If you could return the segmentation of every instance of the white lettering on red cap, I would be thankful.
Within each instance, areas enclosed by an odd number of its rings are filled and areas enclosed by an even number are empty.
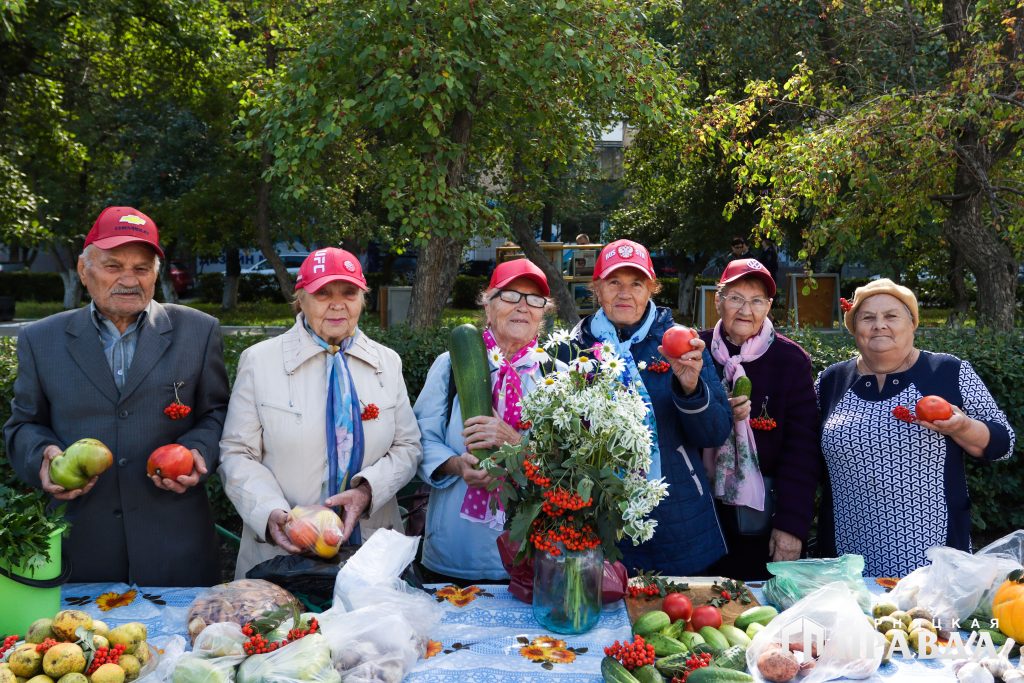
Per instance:
[[[607,251],[604,256],[605,260],[609,260],[613,258],[615,256],[615,252],[613,251]]]
[[[355,268],[354,264],[350,261],[346,259],[343,263],[344,268],[350,272],[355,272]]]
[[[326,272],[326,260],[327,254],[326,250],[319,250],[313,254],[313,268],[312,270],[314,275],[318,273]]]

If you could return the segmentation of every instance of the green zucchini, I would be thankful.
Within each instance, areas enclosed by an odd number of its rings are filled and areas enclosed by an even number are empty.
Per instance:
[[[740,614],[735,620],[734,625],[738,628],[745,631],[751,623],[759,623],[765,626],[778,615],[778,611],[772,606],[764,605],[749,608]]]
[[[679,639],[689,648],[693,648],[699,645],[705,644],[704,638],[698,633],[690,631],[684,631]]]
[[[755,680],[750,674],[743,672],[729,669],[710,666],[696,669],[688,674],[687,683],[750,683]]]
[[[463,422],[473,417],[493,415],[490,370],[486,349],[481,332],[472,324],[463,324],[453,329],[450,334],[449,345],[451,367],[459,399]],[[487,449],[475,449],[472,454],[481,460],[491,454]]]
[[[646,640],[649,635],[658,633],[669,626],[671,624],[671,620],[667,613],[660,610],[652,610],[641,615],[633,624],[632,630],[634,635],[642,635]]]
[[[601,663],[601,672],[604,683],[640,683],[618,660],[610,656],[605,656]]]

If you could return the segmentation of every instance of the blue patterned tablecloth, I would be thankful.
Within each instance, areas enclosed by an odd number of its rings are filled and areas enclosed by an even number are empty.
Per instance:
[[[628,617],[623,602],[604,607],[598,627],[580,636],[562,636],[544,632],[533,618],[531,607],[512,597],[503,585],[484,585],[468,589],[450,589],[436,594],[445,612],[426,656],[405,679],[412,683],[452,682],[465,683],[523,683],[548,679],[571,682],[594,683],[601,681],[599,670],[604,646],[630,637]],[[150,639],[186,634],[186,617],[189,605],[202,590],[195,588],[140,588],[119,584],[71,584],[63,587],[62,607],[84,610],[113,626],[130,621],[146,623]],[[876,671],[870,681],[956,681],[949,662],[938,660],[921,661],[897,659]],[[865,579],[870,590],[876,594],[883,591],[873,580]],[[754,593],[761,599],[760,590],[754,587]]]

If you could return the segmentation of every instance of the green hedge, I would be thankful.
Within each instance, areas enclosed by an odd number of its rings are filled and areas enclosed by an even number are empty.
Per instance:
[[[59,274],[55,272],[0,272],[0,294],[12,296],[19,301],[37,301],[41,302],[56,301],[63,301],[64,287]]]
[[[1007,462],[990,465],[976,463],[970,458],[968,473],[974,506],[972,512],[975,533],[981,539],[993,539],[1015,529],[1024,528],[1024,413],[1024,337],[1017,331],[1006,335],[970,330],[929,330],[919,332],[918,348],[954,354],[970,361],[1010,419],[1018,436],[1015,457]],[[448,327],[419,331],[402,326],[385,331],[368,322],[363,328],[369,336],[399,353],[403,360],[403,369],[410,396],[413,401],[420,392],[428,370],[436,356],[447,349]],[[852,338],[847,334],[828,333],[800,330],[789,335],[810,352],[816,372],[833,363],[850,358],[854,353]],[[16,367],[15,339],[0,336],[0,422],[5,422],[9,415]],[[255,335],[232,335],[225,338],[225,358],[230,380],[234,378],[240,352],[264,337]],[[216,482],[211,482],[210,489],[219,524],[238,530],[240,524],[229,502],[225,499]],[[14,477],[5,457],[0,457],[0,483],[10,483]]]

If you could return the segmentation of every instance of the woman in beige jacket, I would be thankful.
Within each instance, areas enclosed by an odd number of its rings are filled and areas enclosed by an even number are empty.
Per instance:
[[[420,435],[407,393],[398,354],[370,339],[357,328],[367,287],[357,258],[345,250],[329,248],[312,252],[301,267],[296,287],[297,323],[284,334],[247,348],[241,355],[222,436],[220,473],[227,494],[245,523],[236,568],[236,578],[241,578],[254,566],[277,555],[303,552],[283,533],[288,512],[293,506],[321,504],[341,508],[345,541],[364,540],[378,528],[403,529],[395,495],[415,474],[421,458]]]

